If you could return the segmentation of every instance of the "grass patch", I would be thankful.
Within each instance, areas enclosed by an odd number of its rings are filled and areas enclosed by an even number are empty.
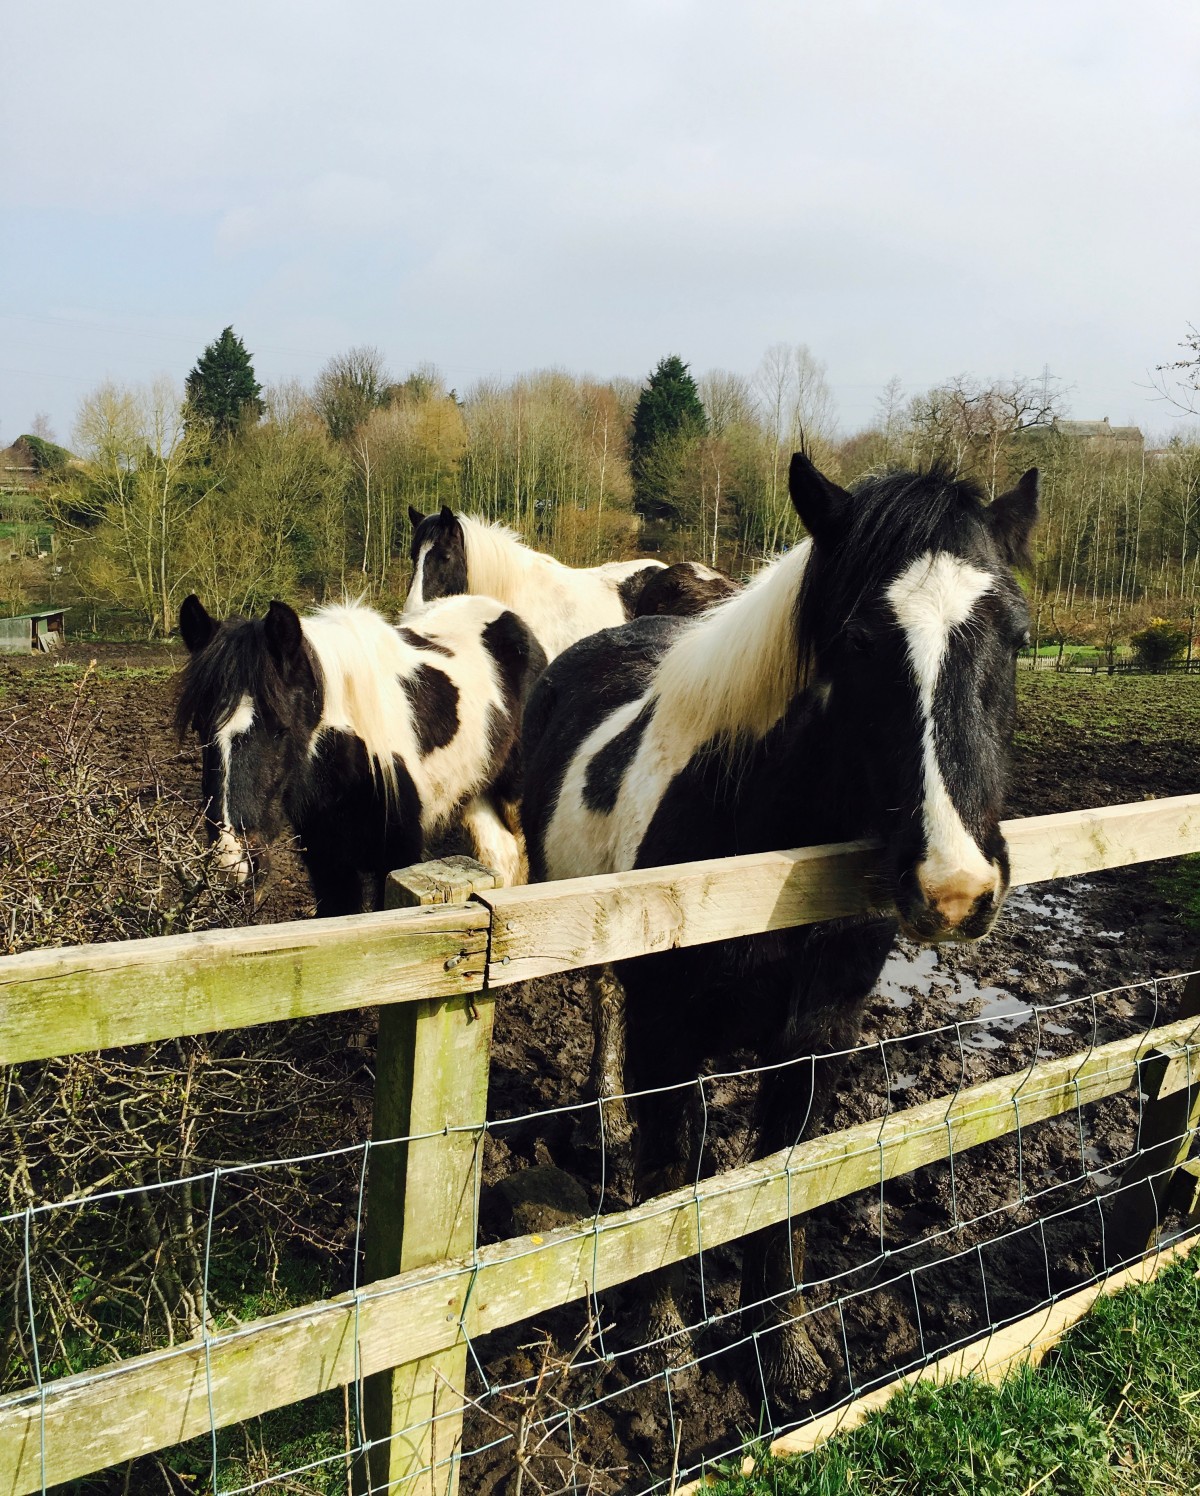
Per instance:
[[[1016,741],[1026,746],[1051,743],[1084,732],[1095,739],[1151,741],[1184,739],[1194,742],[1200,723],[1200,677],[1178,676],[1139,676],[1077,675],[1021,670],[1017,676],[1018,711]]]
[[[1160,865],[1156,872],[1155,881],[1156,888],[1166,903],[1178,913],[1184,924],[1193,934],[1200,936],[1200,854],[1171,860]]]
[[[713,1496],[824,1496],[1025,1496],[1122,1496],[1200,1491],[1200,1252],[1194,1252],[1150,1282],[1100,1301],[1089,1315],[1069,1332],[1052,1358],[1039,1370],[1023,1368],[995,1388],[970,1378],[943,1386],[905,1389],[857,1429],[804,1456],[762,1462],[751,1477],[731,1477],[713,1488]]]

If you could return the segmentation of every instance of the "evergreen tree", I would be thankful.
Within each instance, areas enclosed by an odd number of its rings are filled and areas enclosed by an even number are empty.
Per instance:
[[[667,517],[676,508],[671,495],[670,473],[680,464],[690,443],[706,433],[707,421],[697,387],[684,362],[675,354],[661,360],[642,391],[633,414],[630,442],[631,467],[635,490],[635,507],[646,517]]]
[[[260,385],[255,378],[250,356],[240,338],[227,326],[216,341],[207,346],[185,381],[190,421],[201,421],[216,439],[227,440],[235,435],[245,422],[257,420],[264,411]]]

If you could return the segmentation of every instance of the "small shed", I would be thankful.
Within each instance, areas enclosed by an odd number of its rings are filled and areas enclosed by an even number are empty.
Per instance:
[[[0,653],[27,653],[31,651],[49,652],[62,646],[65,641],[65,608],[43,610],[7,617],[0,617]]]

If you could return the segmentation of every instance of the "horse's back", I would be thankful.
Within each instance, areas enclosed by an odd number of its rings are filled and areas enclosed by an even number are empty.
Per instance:
[[[738,591],[739,587],[728,575],[701,563],[682,561],[647,577],[638,594],[634,609],[635,617],[646,617],[663,615],[690,616],[700,613]]]
[[[531,869],[535,877],[546,878],[544,839],[566,772],[586,738],[613,713],[647,692],[656,669],[682,624],[677,618],[655,617],[601,630],[582,639],[553,660],[535,686],[526,709],[522,736],[525,771],[524,825],[529,844]]]

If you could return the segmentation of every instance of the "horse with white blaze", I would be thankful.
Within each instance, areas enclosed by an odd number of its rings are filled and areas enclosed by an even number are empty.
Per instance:
[[[638,594],[648,578],[665,568],[663,562],[647,559],[607,563],[591,568],[574,568],[526,545],[512,529],[471,515],[454,513],[446,506],[428,517],[410,505],[409,514],[413,529],[411,547],[414,575],[403,613],[415,614],[436,598],[467,593],[493,596],[522,614],[550,660],[576,641],[600,629],[623,623],[634,616]]]
[[[920,942],[979,939],[991,928],[1007,891],[1010,868],[1000,820],[1015,708],[1015,658],[1028,636],[1028,609],[1012,569],[1024,564],[1037,510],[1036,470],[988,506],[975,486],[939,471],[870,477],[846,492],[796,453],[789,469],[791,499],[811,538],[769,566],[743,591],[692,621],[653,617],[595,635],[559,657],[536,686],[526,714],[524,821],[533,876],[557,879],[874,836],[884,847],[877,906],[871,915],[644,957],[617,966],[626,994],[625,1085],[634,1098],[637,1194],[645,1199],[695,1178],[699,1129],[688,1125],[693,1080],[706,1062],[750,1049],[763,1065],[755,1123],[759,1151],[783,1150],[824,1119],[838,1085],[842,1062],[817,1058],[855,1045],[864,1008],[898,930]],[[828,1373],[802,1322],[803,1228],[797,1222],[746,1239],[741,1301],[772,1395],[793,1406],[823,1386]],[[693,1355],[679,1304],[681,1269],[655,1273],[642,1338],[679,1366]]]
[[[361,604],[328,607],[302,618],[283,602],[272,602],[264,618],[215,621],[193,595],[180,608],[180,631],[190,652],[177,707],[178,730],[198,732],[202,747],[202,790],[208,834],[229,874],[243,882],[265,861],[266,846],[287,821],[296,833],[321,916],[354,913],[364,909],[364,876],[370,901],[379,906],[388,871],[419,861],[426,841],[460,815],[481,860],[511,883],[523,876],[523,855],[516,808],[520,797],[520,723],[529,688],[546,665],[544,653],[521,618],[489,597],[454,597],[425,611],[418,628],[396,627]]]

